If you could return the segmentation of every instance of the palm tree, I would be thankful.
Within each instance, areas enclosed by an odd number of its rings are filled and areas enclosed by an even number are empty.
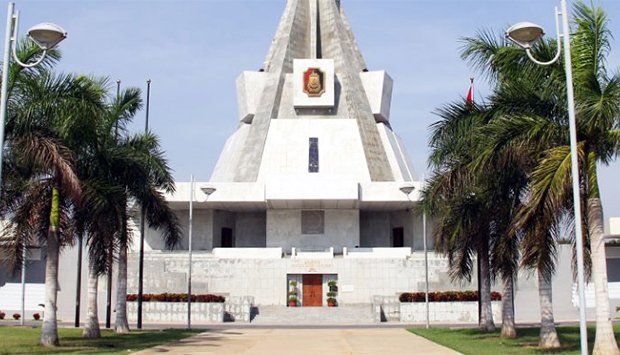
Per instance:
[[[84,78],[68,75],[54,75],[49,71],[60,56],[54,51],[35,69],[23,68],[16,64],[11,65],[9,79],[8,115],[6,129],[4,179],[2,189],[3,197],[0,212],[4,218],[10,220],[10,227],[3,231],[5,240],[10,240],[9,245],[18,245],[13,251],[25,248],[27,238],[41,238],[46,248],[46,278],[45,313],[40,343],[47,346],[59,345],[56,317],[58,282],[58,264],[60,248],[73,242],[74,232],[70,220],[73,208],[79,201],[81,193],[80,183],[74,168],[74,156],[65,143],[64,139],[77,133],[70,131],[81,123],[87,126],[92,114],[100,109],[98,98],[100,93]],[[28,45],[22,45],[17,54],[25,62],[37,54],[37,50]],[[20,261],[18,256],[14,256],[13,261]]]
[[[172,249],[179,241],[181,237],[181,231],[178,219],[165,200],[164,192],[171,193],[175,191],[173,179],[163,153],[160,149],[158,139],[150,133],[136,135],[119,142],[120,153],[130,158],[115,161],[117,176],[125,191],[124,206],[128,206],[126,201],[133,200],[144,209],[147,226],[161,231],[166,247]],[[119,263],[118,270],[117,303],[116,309],[117,313],[115,328],[120,333],[129,331],[126,308],[127,282],[127,253],[131,238],[131,232],[127,227],[127,221],[131,213],[126,208],[121,215],[122,221],[119,233]]]
[[[442,119],[434,124],[430,145],[432,149],[430,163],[434,170],[428,186],[424,193],[424,204],[429,213],[435,217],[437,224],[435,231],[436,246],[439,251],[445,253],[448,257],[452,279],[465,279],[470,280],[473,269],[473,255],[477,255],[479,262],[481,316],[478,324],[483,331],[494,331],[495,327],[492,316],[490,292],[491,292],[490,248],[492,236],[495,232],[491,227],[493,215],[492,208],[488,200],[490,190],[486,188],[487,179],[474,174],[470,166],[475,159],[478,142],[474,133],[479,126],[485,124],[488,119],[487,113],[478,105],[468,105],[458,102],[446,106],[437,112]]]
[[[115,328],[117,332],[129,332],[126,309],[127,277],[127,249],[131,239],[131,231],[127,225],[127,221],[132,212],[128,207],[128,201],[135,201],[145,206],[147,221],[152,228],[161,229],[167,246],[171,248],[177,243],[180,237],[180,229],[176,216],[166,203],[163,192],[174,192],[174,186],[172,176],[156,137],[149,133],[128,135],[125,128],[141,107],[140,90],[131,88],[125,90],[109,105],[99,124],[97,139],[93,140],[93,145],[80,160],[80,176],[84,182],[84,197],[78,213],[80,223],[89,236],[88,243],[91,262],[89,300],[89,318],[84,333],[84,337],[100,337],[96,308],[96,279],[109,268],[110,252],[118,251],[117,303]]]
[[[534,230],[523,231],[534,238],[550,241],[550,235],[562,228],[562,222],[569,218],[572,205],[568,124],[566,111],[564,70],[561,63],[547,67],[540,67],[530,62],[523,53],[504,42],[490,40],[490,36],[467,39],[464,55],[495,82],[497,97],[511,97],[502,102],[513,111],[497,121],[490,149],[527,146],[538,153],[530,177],[528,200],[516,221],[518,225],[530,228],[543,216],[547,230],[539,228],[538,236],[533,235]],[[607,285],[605,247],[603,239],[603,218],[597,175],[597,164],[610,164],[620,150],[620,136],[618,129],[620,118],[620,75],[607,72],[606,58],[610,48],[610,36],[605,13],[600,7],[588,6],[579,1],[574,7],[574,34],[572,38],[572,50],[577,120],[578,154],[581,185],[580,193],[584,201],[585,244],[590,247],[591,264],[596,296],[596,335],[594,354],[619,354],[611,323]],[[539,44],[535,49],[538,58],[551,58],[555,51],[554,42],[548,41]],[[549,262],[549,258],[540,253],[532,259],[535,263],[544,264]],[[548,282],[548,275],[542,275],[543,283]],[[528,84],[537,90],[525,91]]]

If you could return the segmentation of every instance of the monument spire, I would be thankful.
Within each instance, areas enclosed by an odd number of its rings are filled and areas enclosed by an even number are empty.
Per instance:
[[[243,114],[239,137],[235,138],[234,146],[228,147],[232,152],[227,157],[226,178],[214,173],[214,177],[236,182],[256,182],[259,176],[264,151],[272,120],[277,119],[303,118],[308,119],[321,117],[336,119],[355,119],[371,181],[393,181],[394,179],[373,111],[368,100],[361,74],[366,71],[366,66],[345,14],[337,0],[288,0],[272,43],[260,73],[244,74],[240,77],[242,89],[239,96],[241,111],[246,110]],[[301,73],[296,72],[294,61],[313,60],[332,63],[329,75],[333,102],[328,105],[315,98],[318,105],[294,104],[292,98],[301,87],[293,88],[293,83]],[[382,120],[384,124],[389,128],[388,120]],[[250,110],[248,100],[254,105]]]

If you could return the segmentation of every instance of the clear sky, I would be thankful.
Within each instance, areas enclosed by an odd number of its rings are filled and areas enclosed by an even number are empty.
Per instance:
[[[119,78],[123,87],[136,86],[146,89],[146,79],[152,79],[150,128],[160,136],[177,181],[188,181],[191,173],[200,181],[207,181],[225,141],[238,125],[235,80],[243,70],[256,70],[261,67],[285,6],[285,0],[161,0],[157,1],[49,0],[17,1],[16,8],[21,10],[20,31],[23,35],[31,25],[44,21],[55,22],[69,32],[69,37],[60,45],[63,55],[59,70],[110,77],[111,88]],[[386,70],[395,81],[391,114],[391,126],[403,139],[419,176],[423,175],[427,167],[429,125],[438,119],[432,112],[444,103],[466,96],[470,76],[478,76],[459,57],[460,37],[475,35],[477,30],[488,28],[499,31],[516,22],[529,21],[542,25],[550,36],[554,36],[554,7],[560,5],[558,0],[341,0],[370,70]],[[602,167],[600,179],[606,217],[620,216],[620,190],[616,179],[620,177],[620,164],[615,162],[609,167]],[[612,34],[620,38],[620,0],[594,0],[608,12]],[[620,69],[620,43],[614,41],[608,64],[614,71]],[[475,92],[477,97],[485,96],[489,91],[482,78],[477,79]],[[133,130],[143,129],[145,115],[143,111],[137,117]],[[2,1],[0,6],[4,16],[7,2]]]

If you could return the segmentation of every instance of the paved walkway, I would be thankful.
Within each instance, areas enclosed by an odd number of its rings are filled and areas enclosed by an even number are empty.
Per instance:
[[[458,354],[457,352],[439,345],[400,328],[388,329],[225,329],[213,330],[170,344],[160,346],[136,353],[137,354],[263,354],[267,355],[282,354],[379,354],[383,355],[408,354]]]

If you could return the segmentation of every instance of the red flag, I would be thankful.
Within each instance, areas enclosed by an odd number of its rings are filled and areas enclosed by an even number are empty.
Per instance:
[[[473,104],[474,100],[474,77],[470,78],[470,85],[466,98],[466,103],[469,104]]]

